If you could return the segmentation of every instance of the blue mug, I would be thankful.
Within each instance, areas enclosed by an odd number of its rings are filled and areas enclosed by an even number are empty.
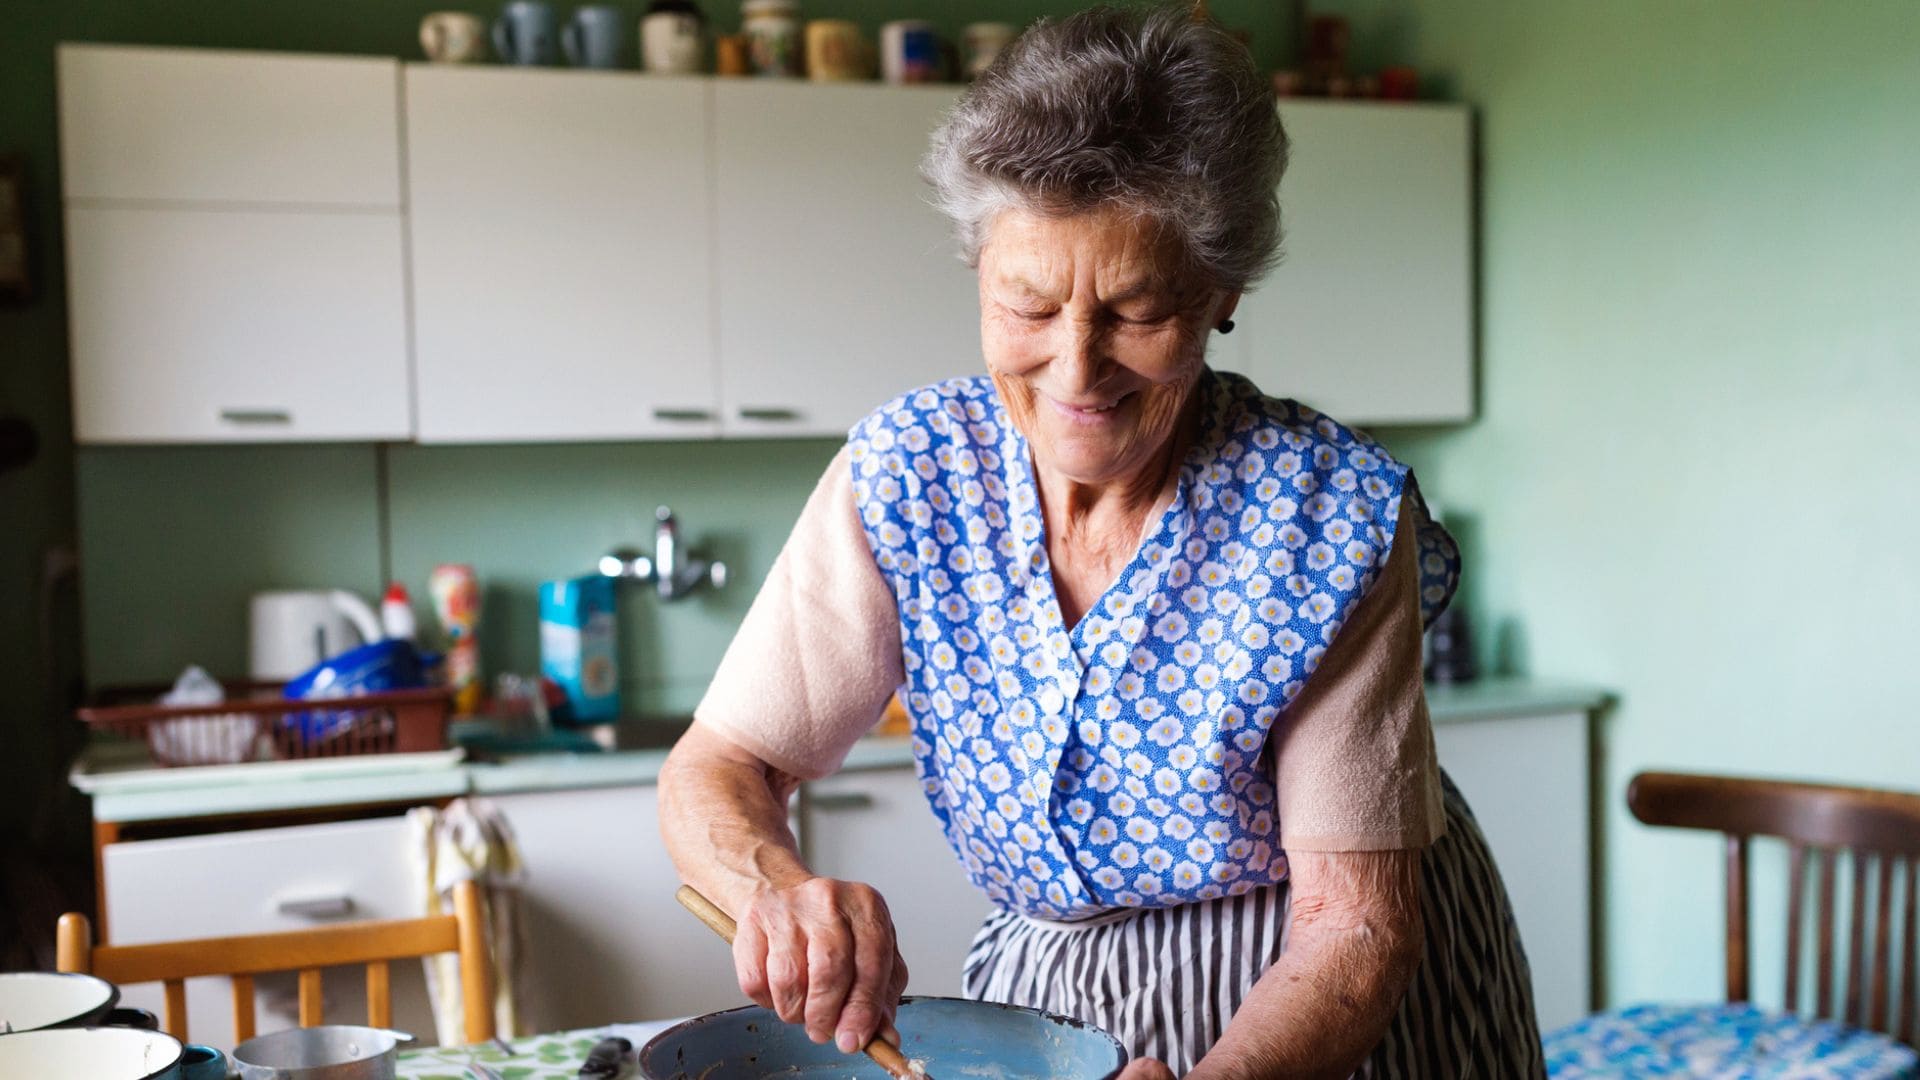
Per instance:
[[[515,0],[506,5],[492,27],[492,41],[497,55],[506,63],[522,65],[549,65],[555,62],[555,14],[550,5],[539,0]]]
[[[181,1080],[226,1080],[229,1071],[227,1058],[219,1049],[199,1044],[185,1044],[181,1061]]]
[[[610,6],[592,5],[578,8],[561,31],[561,46],[568,62],[577,67],[609,69],[624,67],[627,50],[625,18],[620,10]]]

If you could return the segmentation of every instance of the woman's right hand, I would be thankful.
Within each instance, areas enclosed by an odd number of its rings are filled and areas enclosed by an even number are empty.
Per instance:
[[[890,914],[879,892],[865,884],[814,876],[789,885],[760,889],[739,917],[733,951],[740,987],[751,1000],[774,1011],[784,1022],[804,1023],[809,1037],[816,1043],[834,1042],[842,1052],[858,1052],[879,1032],[891,1031],[897,1006],[907,983],[908,969],[899,953]]]

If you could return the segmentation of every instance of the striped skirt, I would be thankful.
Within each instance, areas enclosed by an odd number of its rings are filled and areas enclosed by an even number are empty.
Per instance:
[[[1286,946],[1290,896],[1285,883],[1241,896],[1123,914],[1082,924],[1040,923],[1001,909],[989,917],[975,938],[965,967],[965,992],[972,998],[1035,1007],[1085,1020],[1116,1034],[1133,1055],[1159,1058],[1180,1075],[1190,1070],[1218,1038],[1254,983]],[[1465,801],[1448,779],[1445,783],[1446,830],[1422,858],[1425,956],[1387,1034],[1356,1076],[1367,1078],[1531,1078],[1545,1075],[1526,959],[1498,871]]]

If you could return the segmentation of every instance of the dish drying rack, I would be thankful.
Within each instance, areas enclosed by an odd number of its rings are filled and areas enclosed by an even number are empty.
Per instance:
[[[102,691],[96,704],[78,709],[75,716],[97,735],[144,744],[156,763],[165,766],[195,766],[278,760],[298,760],[359,755],[440,751],[447,747],[452,693],[443,687],[396,690],[328,698],[289,699],[282,696],[280,683],[226,682],[227,700],[207,705],[168,706],[151,703],[166,687],[133,687]]]

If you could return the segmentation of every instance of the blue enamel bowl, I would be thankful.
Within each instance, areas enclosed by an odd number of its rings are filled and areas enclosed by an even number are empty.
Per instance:
[[[895,1019],[904,1054],[937,1080],[976,1078],[996,1080],[1112,1080],[1128,1060],[1122,1045],[1110,1034],[1076,1020],[1023,1007],[941,997],[905,997]],[[801,1025],[783,1023],[772,1011],[753,1006],[700,1016],[666,1030],[648,1042],[639,1055],[642,1074],[650,1080],[757,1080],[764,1077],[813,1076],[843,1080],[891,1080],[885,1071],[863,1055],[843,1055],[832,1045],[811,1043]]]

